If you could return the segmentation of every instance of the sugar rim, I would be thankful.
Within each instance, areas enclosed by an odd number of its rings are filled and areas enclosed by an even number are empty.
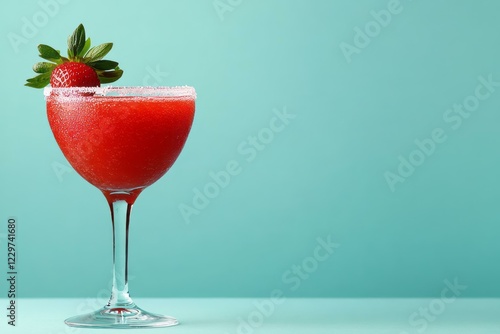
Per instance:
[[[93,93],[94,96],[136,96],[141,97],[141,96],[164,97],[189,97],[196,98],[196,93],[194,87],[188,86],[171,86],[173,87],[163,86],[154,87],[150,86],[107,86],[103,87],[82,87],[60,88],[44,87],[44,95],[48,97],[53,93],[57,95],[69,96],[74,94],[87,93]]]

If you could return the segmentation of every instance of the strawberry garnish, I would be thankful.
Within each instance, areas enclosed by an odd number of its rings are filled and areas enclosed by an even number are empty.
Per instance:
[[[96,72],[92,67],[83,63],[75,62],[66,62],[62,64],[57,66],[56,66],[52,72],[50,80],[50,85],[55,88],[62,87],[100,87],[100,81]]]
[[[91,48],[91,39],[85,37],[85,29],[81,23],[68,39],[68,57],[62,57],[59,51],[47,45],[41,44],[37,47],[40,53],[40,57],[50,62],[37,62],[33,67],[34,72],[39,73],[35,77],[27,80],[26,86],[37,88],[42,88],[50,84],[53,88],[62,87],[98,87],[102,83],[110,83],[116,81],[122,76],[123,72],[118,66],[118,62],[103,59],[109,52],[114,44],[110,43],[105,43]]]

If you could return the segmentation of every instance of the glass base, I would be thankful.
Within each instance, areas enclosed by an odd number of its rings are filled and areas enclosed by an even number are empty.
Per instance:
[[[133,304],[126,307],[105,307],[91,313],[71,317],[65,320],[65,323],[69,326],[73,327],[92,328],[119,328],[123,329],[132,328],[144,328],[165,327],[177,325],[179,323],[175,318],[151,313],[145,311]]]

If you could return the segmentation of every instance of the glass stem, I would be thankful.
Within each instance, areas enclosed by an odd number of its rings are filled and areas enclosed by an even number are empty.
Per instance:
[[[113,279],[112,294],[107,306],[111,308],[121,308],[128,307],[134,304],[134,303],[130,297],[128,287],[128,235],[130,216],[132,204],[123,199],[115,198],[109,198],[109,203],[111,211],[113,230]]]

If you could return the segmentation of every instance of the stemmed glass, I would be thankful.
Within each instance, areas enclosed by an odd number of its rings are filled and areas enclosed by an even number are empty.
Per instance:
[[[161,327],[176,325],[178,321],[174,318],[148,312],[138,307],[130,297],[128,285],[128,232],[131,209],[138,195],[147,187],[164,175],[176,160],[184,145],[192,124],[195,108],[195,90],[191,87],[103,87],[89,88],[45,88],[46,103],[48,120],[57,143],[70,164],[82,177],[102,191],[110,207],[113,227],[113,281],[111,297],[107,305],[100,309],[88,314],[75,316],[64,320],[67,325],[77,327],[112,328]]]

